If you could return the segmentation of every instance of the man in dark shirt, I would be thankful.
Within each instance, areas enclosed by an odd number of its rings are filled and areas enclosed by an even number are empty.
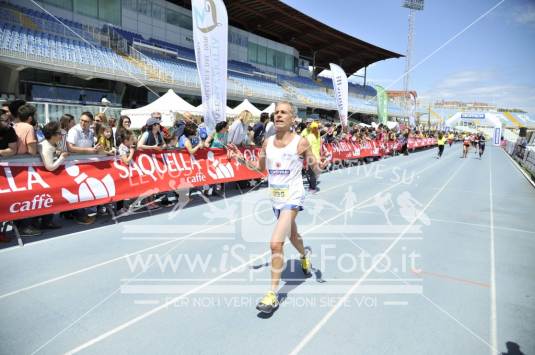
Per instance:
[[[5,114],[10,115],[9,104],[8,102],[3,102],[2,105],[0,114]],[[9,121],[11,117],[9,115]]]
[[[265,134],[265,126],[266,122],[269,118],[269,114],[267,113],[262,113],[260,117],[260,121],[256,123],[253,127],[254,136],[253,137],[254,142],[256,146],[262,146]]]
[[[2,106],[2,112],[0,112],[0,158],[8,157],[16,154],[17,148],[17,136],[14,130],[9,123],[10,123],[10,116],[9,109],[7,103],[3,103]],[[2,232],[0,232],[0,242],[9,242],[11,239]],[[3,227],[3,223],[0,223],[0,227]]]
[[[14,129],[9,125],[8,120],[7,114],[2,114],[0,117],[0,157],[7,157],[15,155],[17,151],[17,136]]]

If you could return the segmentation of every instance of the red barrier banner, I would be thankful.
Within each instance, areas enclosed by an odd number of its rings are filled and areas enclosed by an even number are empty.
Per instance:
[[[372,141],[361,144],[357,144],[350,141],[343,141],[331,144],[323,144],[322,148],[323,154],[333,160],[346,160],[359,159],[369,157],[380,157],[386,155],[390,155],[395,151],[400,151],[402,147],[399,142],[384,142]],[[412,149],[435,145],[436,145],[436,139],[432,138],[418,139],[411,138],[408,142],[408,148]]]
[[[373,156],[380,156],[384,155],[381,151],[382,149],[379,143],[374,141],[371,141],[364,144],[357,144],[350,141],[341,141],[336,143],[328,144],[323,144],[322,149],[324,155],[335,161],[338,160],[349,160],[363,158]]]
[[[250,170],[234,161],[228,161],[225,149],[206,149],[198,151],[194,157],[182,150],[150,151],[136,152],[133,161],[127,166],[120,159],[113,157],[104,157],[97,160],[79,160],[69,161],[63,166],[52,172],[47,171],[42,164],[31,163],[25,164],[4,162],[0,164],[0,221],[7,221],[104,204],[117,201],[151,195],[161,192],[235,181],[261,178],[262,174]],[[260,149],[256,148],[242,150],[246,159],[257,160]]]
[[[436,138],[409,138],[408,141],[408,148],[411,149],[435,145],[437,141]]]

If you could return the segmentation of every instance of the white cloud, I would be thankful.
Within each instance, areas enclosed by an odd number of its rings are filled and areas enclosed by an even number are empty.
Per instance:
[[[492,75],[489,71],[461,71],[450,76],[443,81],[440,85],[443,89],[452,88],[456,88],[462,85],[469,85],[490,79]]]
[[[518,23],[520,24],[527,25],[534,25],[535,27],[535,4],[531,3],[529,3],[522,6],[517,6],[513,12],[513,20]]]
[[[453,74],[439,82],[430,90],[421,93],[420,98],[422,101],[431,102],[443,99],[448,100],[456,100],[468,102],[472,101],[483,102],[500,106],[506,108],[518,108],[523,109],[535,115],[535,87],[526,85],[512,84],[500,78],[492,71],[461,71]]]

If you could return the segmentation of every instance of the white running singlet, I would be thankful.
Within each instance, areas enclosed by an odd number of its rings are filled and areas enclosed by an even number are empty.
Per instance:
[[[274,142],[275,136],[269,137],[266,149],[266,162],[268,173],[269,192],[272,203],[275,210],[291,209],[297,209],[302,210],[304,202],[305,192],[302,179],[303,158],[298,152],[298,146],[301,136],[295,135],[291,142],[285,148],[278,148],[274,146]]]

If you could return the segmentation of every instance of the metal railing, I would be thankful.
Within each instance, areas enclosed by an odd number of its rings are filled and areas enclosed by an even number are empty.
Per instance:
[[[142,68],[144,71],[145,76],[155,80],[167,83],[173,83],[173,78],[169,75],[161,68],[155,65],[154,66],[152,61],[144,54],[136,49],[132,46],[129,47],[130,52],[130,56],[143,64]]]
[[[18,59],[30,62],[42,63],[52,65],[54,65],[76,70],[83,70],[100,74],[108,74],[117,76],[126,77],[131,79],[132,75],[124,70],[118,69],[106,68],[106,67],[82,63],[59,59],[37,54],[33,54],[26,52],[17,51],[3,48],[0,48],[0,57],[5,56],[3,57]],[[147,76],[142,78],[147,79]]]
[[[37,116],[37,120],[40,125],[43,125],[51,121],[59,121],[62,115],[66,113],[72,114],[77,122],[82,112],[87,111],[91,112],[95,114],[104,111],[104,106],[74,104],[62,103],[40,102],[29,101],[29,103],[36,107]],[[121,112],[125,108],[117,107],[108,107],[105,112],[108,117],[119,118]]]

